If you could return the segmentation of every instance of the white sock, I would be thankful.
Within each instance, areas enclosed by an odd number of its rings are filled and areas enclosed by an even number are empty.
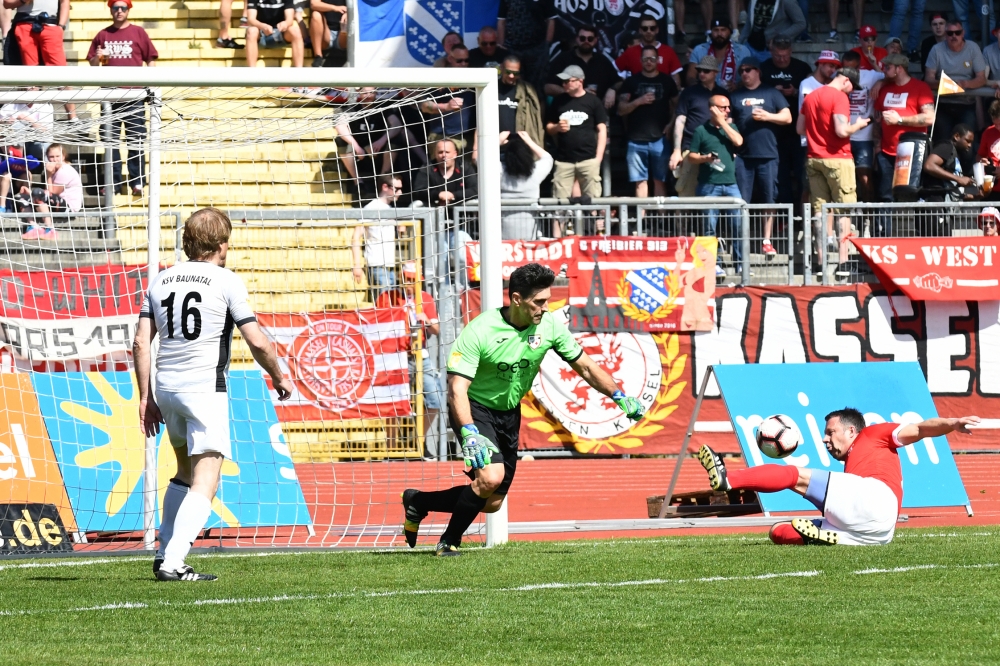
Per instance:
[[[184,566],[184,561],[194,541],[207,522],[212,510],[210,500],[199,493],[189,492],[180,505],[175,518],[174,533],[164,549],[164,561],[160,568],[165,571],[177,571]]]
[[[164,494],[161,524],[158,533],[159,546],[156,552],[156,557],[163,557],[166,546],[170,541],[173,534],[176,515],[180,506],[189,490],[189,486],[171,480]]]

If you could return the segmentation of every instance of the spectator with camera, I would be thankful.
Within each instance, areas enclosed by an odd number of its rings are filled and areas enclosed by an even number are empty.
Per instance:
[[[671,125],[678,92],[673,78],[659,70],[659,54],[655,46],[647,45],[641,48],[642,69],[639,74],[629,77],[622,86],[618,108],[619,115],[626,119],[628,140],[627,159],[630,181],[634,183],[636,197],[648,197],[648,180],[652,177],[655,196],[666,196],[666,168],[665,135]]]
[[[247,22],[246,33],[246,61],[249,68],[257,67],[259,49],[283,49],[290,45],[292,50],[292,67],[304,67],[304,39],[298,23],[295,19],[295,8],[293,0],[247,0],[246,9]]]
[[[531,138],[528,132],[519,131],[511,134],[501,132],[501,139],[504,149],[501,162],[501,196],[505,199],[538,199],[540,195],[539,186],[551,171],[554,163],[553,157]],[[502,239],[513,239],[530,240],[536,238],[537,230],[534,216],[527,212],[505,213],[502,219]]]

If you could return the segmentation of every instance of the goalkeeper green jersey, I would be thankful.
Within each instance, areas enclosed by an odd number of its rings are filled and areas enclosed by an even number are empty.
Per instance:
[[[447,371],[464,377],[472,381],[467,393],[471,399],[491,409],[505,411],[516,408],[529,389],[548,350],[553,349],[568,363],[575,362],[584,352],[566,326],[558,322],[551,313],[546,312],[539,324],[517,329],[505,318],[507,307],[482,313],[464,329],[454,344],[449,359]]]

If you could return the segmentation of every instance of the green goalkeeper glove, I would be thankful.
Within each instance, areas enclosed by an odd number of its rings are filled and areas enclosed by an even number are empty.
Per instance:
[[[637,421],[641,419],[645,412],[643,405],[635,398],[626,395],[620,390],[616,390],[611,397],[618,406],[633,421]]]
[[[475,469],[481,469],[491,462],[492,453],[499,452],[497,447],[486,438],[480,435],[477,427],[473,424],[461,426],[462,444],[462,454],[466,466]]]

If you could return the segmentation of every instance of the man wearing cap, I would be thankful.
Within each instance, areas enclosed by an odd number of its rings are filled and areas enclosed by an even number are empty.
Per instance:
[[[635,196],[648,197],[648,179],[653,178],[655,196],[666,196],[666,156],[664,152],[664,136],[670,125],[678,94],[678,90],[672,77],[658,70],[658,53],[653,45],[642,46],[642,71],[637,75],[629,77],[622,86],[618,108],[619,115],[627,120],[627,135],[628,139],[627,158],[630,182],[635,183]]]
[[[792,41],[779,36],[771,41],[770,58],[761,63],[761,80],[764,85],[771,85],[784,96],[792,115],[792,121],[790,125],[775,128],[778,139],[779,163],[778,192],[778,201],[782,203],[801,203],[802,179],[804,172],[804,152],[794,126],[798,116],[799,104],[799,87],[805,79],[811,77],[812,70],[807,63],[792,56]]]
[[[899,38],[908,19],[908,46],[904,52],[915,60],[915,56],[919,56],[919,47],[925,4],[925,0],[894,0],[893,9],[889,32],[890,38]]]
[[[784,96],[774,88],[761,83],[760,64],[755,57],[742,60],[739,70],[743,87],[730,94],[732,117],[743,138],[742,150],[735,158],[736,177],[741,197],[747,202],[764,203],[774,203],[776,197],[779,155],[777,129],[791,124],[792,116]],[[774,215],[768,213],[764,222],[762,249],[763,254],[776,254],[775,250],[770,241]]]
[[[806,174],[809,181],[813,211],[819,213],[823,203],[853,203],[857,202],[855,171],[850,145],[850,137],[869,124],[869,118],[860,118],[854,123],[850,122],[850,105],[848,96],[855,87],[860,87],[858,70],[844,68],[830,83],[815,90],[805,99],[797,124],[797,131],[807,138]],[[839,244],[833,236],[833,220],[831,215],[825,224],[828,245],[834,242],[839,247],[838,275],[846,271],[847,251],[847,239],[850,229],[850,220],[843,216],[839,221]]]
[[[642,59],[642,49],[650,47],[656,50],[658,59],[657,64],[658,71],[673,78],[676,85],[680,86],[680,75],[682,67],[675,51],[668,45],[660,43],[657,39],[659,31],[659,21],[650,14],[646,14],[640,19],[639,30],[640,44],[626,48],[615,62],[619,72],[628,72],[635,76],[645,69]]]
[[[872,201],[871,180],[874,158],[873,126],[870,124],[851,136],[851,149],[856,169],[859,201]],[[851,111],[850,123],[854,123],[860,118],[871,118],[873,113],[873,87],[884,78],[883,72],[871,69],[859,71],[860,86],[852,91],[849,96]],[[862,55],[854,49],[844,54],[842,65],[846,68],[858,69],[863,60]]]
[[[876,151],[877,168],[880,173],[878,196],[880,202],[892,202],[892,181],[899,137],[906,131],[926,132],[934,120],[934,99],[932,91],[926,83],[911,77],[908,72],[909,59],[901,54],[889,54],[883,61],[885,79],[875,98],[873,110],[877,122],[873,135]],[[882,222],[881,235],[891,235],[891,219],[885,216]]]
[[[719,70],[716,76],[716,81],[718,85],[730,91],[735,89],[739,81],[738,65],[743,59],[752,55],[749,48],[743,44],[731,42],[732,27],[728,19],[716,19],[712,22],[710,42],[700,44],[693,49],[690,57],[691,61],[698,62],[705,56],[712,56],[716,60]]]
[[[983,232],[984,236],[994,237],[998,236],[998,225],[1000,225],[1000,210],[992,206],[990,207],[984,207],[978,217],[978,226]]]
[[[807,28],[807,21],[796,0],[757,0],[750,2],[748,17],[738,41],[752,50],[754,56],[763,61],[769,57],[768,46],[775,38],[791,41]]]
[[[986,85],[986,63],[977,43],[965,40],[963,25],[957,21],[952,21],[947,24],[945,41],[934,46],[931,50],[926,64],[925,81],[932,89],[936,89],[942,73],[946,74],[964,90],[972,90]],[[954,126],[961,123],[973,127],[977,125],[975,98],[962,95],[952,95],[943,96],[938,100],[937,121],[934,125],[934,139],[944,140],[950,137]]]
[[[615,87],[622,80],[613,62],[604,52],[597,49],[597,30],[592,26],[580,26],[577,30],[574,47],[558,56],[551,64],[552,77],[547,81],[544,90],[545,94],[554,97],[560,95],[564,92],[563,78],[559,75],[573,65],[583,72],[582,78],[585,82],[585,91],[595,94],[602,102],[605,110],[611,109],[617,100]]]
[[[812,76],[805,79],[799,87],[798,108],[800,114],[806,96],[816,89],[828,84],[832,81],[841,65],[839,53],[829,50],[823,50],[815,62],[816,67]],[[807,147],[806,138],[803,134],[800,138],[800,144],[803,149]]]
[[[686,159],[694,131],[710,119],[709,100],[713,95],[721,94],[728,96],[728,92],[716,84],[716,76],[719,67],[715,57],[705,55],[696,65],[698,84],[686,87],[680,95],[676,111],[674,126],[673,149],[670,157],[669,168],[673,172],[676,179],[676,189],[679,196],[686,197],[696,196],[698,167]]]
[[[860,28],[859,33],[861,41],[861,45],[850,50],[856,52],[861,56],[861,70],[873,70],[881,72],[882,68],[881,62],[887,54],[886,49],[876,45],[877,37],[878,33],[875,27],[871,25],[865,25]]]
[[[547,110],[545,127],[547,132],[556,139],[555,167],[552,184],[552,195],[557,198],[568,198],[571,194],[574,180],[579,180],[581,194],[592,197],[600,196],[602,191],[600,169],[606,146],[608,117],[603,103],[594,95],[586,92],[583,69],[575,65],[570,65],[557,75],[563,82],[564,93],[555,98]],[[561,235],[556,227],[553,232],[556,237]]]
[[[112,150],[113,178],[113,189],[125,191],[129,185],[134,196],[142,196],[144,184],[144,163],[142,148],[146,138],[145,103],[143,99],[134,101],[111,103],[111,112],[113,120],[107,140],[115,146]],[[141,27],[130,23],[128,19],[133,0],[108,0],[113,24],[98,32],[92,41],[87,56],[90,66],[129,67],[155,66],[158,53],[145,30]],[[128,147],[127,165],[129,174],[128,183],[123,182],[121,153],[117,146],[119,142],[115,139],[122,125],[124,125],[125,142]],[[102,124],[102,132],[108,133],[107,124]]]
[[[946,38],[946,29],[948,18],[946,14],[939,12],[931,13],[929,20],[932,34],[922,41],[920,47],[920,62],[922,70],[926,70],[926,63],[932,48],[937,44],[943,42]],[[908,55],[913,61],[913,53]]]
[[[904,53],[902,40],[897,37],[890,37],[885,43],[885,49],[888,54],[893,53],[902,54]]]

